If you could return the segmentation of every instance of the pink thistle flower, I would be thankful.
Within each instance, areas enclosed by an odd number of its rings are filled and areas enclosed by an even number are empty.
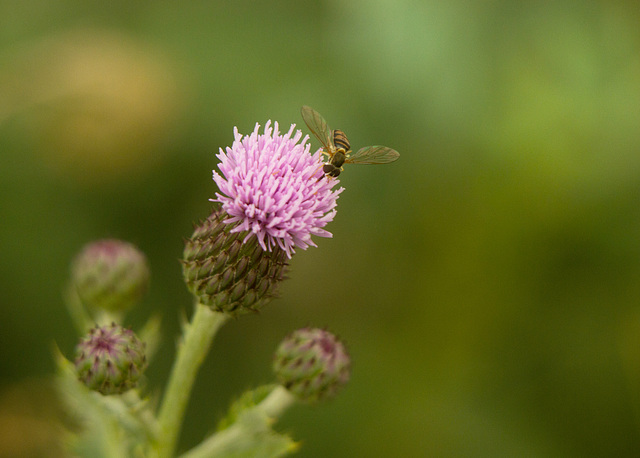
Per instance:
[[[343,188],[333,189],[339,180],[325,178],[322,170],[321,149],[311,154],[307,135],[299,142],[303,134],[298,129],[293,136],[294,124],[284,136],[280,134],[277,121],[272,128],[269,120],[265,126],[263,134],[259,134],[259,123],[250,135],[243,136],[234,127],[234,143],[218,154],[220,174],[213,170],[213,178],[219,189],[215,199],[209,200],[221,203],[223,209],[230,217],[223,222],[229,224],[238,223],[230,232],[248,231],[245,241],[254,233],[263,250],[270,251],[277,246],[284,250],[290,259],[295,251],[294,247],[305,249],[309,246],[316,246],[310,236],[332,237],[331,233],[323,229],[336,215],[336,201]]]

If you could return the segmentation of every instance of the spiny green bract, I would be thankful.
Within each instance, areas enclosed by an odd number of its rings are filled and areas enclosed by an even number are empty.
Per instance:
[[[188,288],[198,299],[202,303],[217,311],[237,315],[244,313],[258,311],[275,296],[278,283],[284,279],[287,266],[285,251],[277,247],[270,251],[263,251],[253,233],[245,242],[248,232],[230,233],[233,226],[222,222],[229,216],[219,208],[215,208],[210,217],[196,227],[192,236],[186,240],[183,259],[183,274]]]

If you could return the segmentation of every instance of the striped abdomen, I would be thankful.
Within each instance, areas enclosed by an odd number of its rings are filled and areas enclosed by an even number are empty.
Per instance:
[[[343,131],[339,130],[333,130],[333,140],[334,146],[338,149],[342,148],[344,151],[346,153],[350,151],[350,145],[346,135]]]

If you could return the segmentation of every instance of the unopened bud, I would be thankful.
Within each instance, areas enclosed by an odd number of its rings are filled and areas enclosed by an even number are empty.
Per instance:
[[[306,402],[315,402],[333,397],[338,391],[343,386],[348,382],[350,374],[350,358],[342,342],[326,330],[314,328],[304,328],[293,332],[283,340],[276,352],[274,360],[274,370],[280,383],[300,400]]]
[[[74,260],[72,267],[72,283],[83,303],[90,307],[114,312],[126,310],[136,304],[147,290],[150,276],[146,259],[143,253],[133,245],[124,241],[107,239],[98,241],[88,244]]]
[[[145,353],[145,344],[139,340],[132,331],[114,323],[101,327],[97,326],[89,331],[88,335],[81,340],[76,349],[75,367],[79,380],[91,389],[106,395],[122,393],[135,387],[147,364]]]

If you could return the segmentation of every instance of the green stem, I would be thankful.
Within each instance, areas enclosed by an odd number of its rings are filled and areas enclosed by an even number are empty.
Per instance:
[[[158,420],[160,436],[155,448],[158,456],[162,458],[169,458],[174,452],[192,387],[198,370],[207,354],[213,339],[221,325],[227,320],[228,316],[222,313],[213,311],[205,305],[197,304],[191,323],[186,325],[183,334],[183,338],[178,347],[176,358],[161,407]]]
[[[261,409],[271,418],[279,418],[291,405],[295,403],[295,397],[287,390],[283,386],[279,385],[257,406]]]
[[[242,427],[242,425],[235,424],[230,427],[213,435],[190,451],[180,456],[180,458],[203,458],[217,456],[223,456],[236,448],[238,443],[242,443],[248,433]]]
[[[95,322],[84,307],[77,293],[73,287],[68,286],[65,293],[65,302],[69,313],[79,336],[84,336],[87,332],[94,324]]]
[[[214,434],[186,453],[180,458],[205,458],[215,456],[251,456],[263,446],[267,444],[264,440],[265,429],[270,422],[277,419],[295,402],[295,398],[283,386],[277,386],[263,401],[252,408],[263,412],[270,420],[265,423],[258,422],[236,423],[225,429]]]

